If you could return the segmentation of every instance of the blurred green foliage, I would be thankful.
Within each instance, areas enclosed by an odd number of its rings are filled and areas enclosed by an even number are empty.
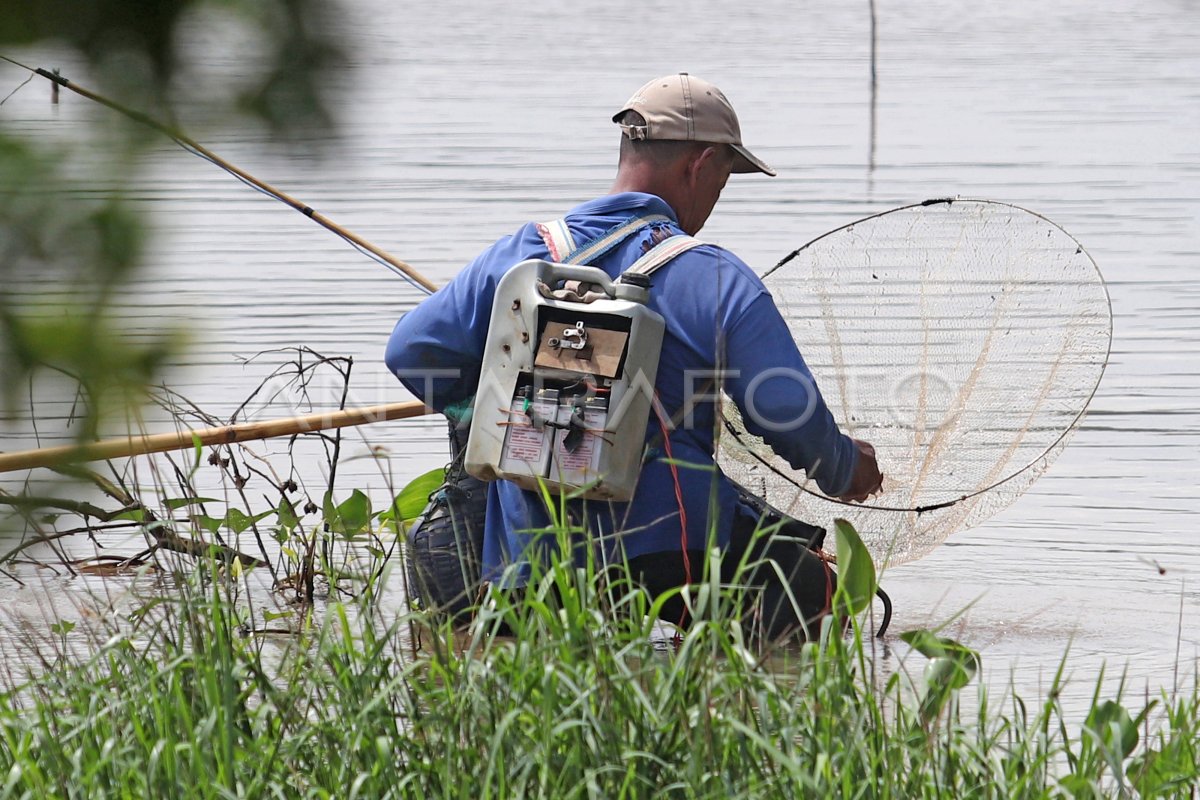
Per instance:
[[[5,123],[11,109],[0,106],[0,415],[13,421],[29,413],[29,382],[50,371],[75,382],[82,402],[76,434],[80,439],[94,438],[103,420],[138,402],[185,340],[178,329],[140,330],[136,340],[126,335],[113,307],[144,263],[148,230],[124,195],[142,157],[160,136],[143,126],[118,121],[115,112],[99,110],[96,118],[104,136],[81,130],[62,136],[34,138]],[[97,0],[81,4],[72,0],[0,0],[0,53],[34,67],[54,68],[68,62],[78,74],[65,75],[101,94],[172,124],[201,104],[208,136],[219,125],[250,122],[266,131],[265,142],[312,149],[337,132],[322,86],[346,65],[336,23],[338,4],[325,0]],[[234,78],[214,76],[205,59],[213,42],[235,42],[240,63]],[[0,67],[1,95],[29,76],[25,71],[5,62]],[[81,150],[103,146],[105,158],[79,158]]]

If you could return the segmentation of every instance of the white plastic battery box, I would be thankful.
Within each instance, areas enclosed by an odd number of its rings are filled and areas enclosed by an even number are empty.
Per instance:
[[[554,493],[617,501],[631,499],[640,470],[664,329],[663,318],[647,307],[648,286],[614,281],[600,269],[529,260],[512,267],[497,284],[466,455],[467,471],[483,480],[507,479],[531,490],[543,487]],[[552,293],[564,280],[592,284],[591,302],[578,301],[578,293],[565,299]]]

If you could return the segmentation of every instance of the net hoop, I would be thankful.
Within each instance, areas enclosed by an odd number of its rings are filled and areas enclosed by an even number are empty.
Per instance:
[[[853,270],[864,268],[877,280],[884,267],[871,267],[875,260],[871,231],[909,221],[913,232],[929,227],[934,239],[945,233],[929,220],[941,212],[961,217],[962,228],[986,244],[994,239],[990,252],[997,254],[1000,278],[991,297],[993,305],[1004,306],[1006,298],[996,303],[999,292],[1016,294],[1019,298],[1007,302],[1019,322],[1022,301],[1035,310],[1022,313],[1048,331],[1045,338],[1062,337],[1062,350],[1056,363],[1043,365],[1049,374],[1030,372],[1030,379],[1042,379],[1040,403],[1071,408],[1056,408],[1050,420],[1057,428],[1047,432],[1036,403],[1004,458],[1020,453],[1021,461],[1004,466],[1002,473],[961,491],[939,490],[905,496],[904,492],[885,489],[882,497],[864,504],[851,504],[825,495],[810,486],[802,471],[794,470],[771,451],[763,441],[747,432],[733,403],[723,404],[723,429],[718,448],[718,459],[724,472],[756,493],[764,493],[769,503],[798,516],[807,513],[808,520],[820,525],[825,519],[812,519],[812,507],[817,504],[827,513],[836,508],[838,515],[864,519],[864,515],[906,517],[905,545],[896,547],[897,535],[876,536],[873,551],[890,555],[893,563],[921,557],[952,532],[978,524],[1015,500],[1053,461],[1079,425],[1099,387],[1111,351],[1112,327],[1111,297],[1097,263],[1076,238],[1046,216],[1011,203],[973,198],[941,198],[910,204],[869,215],[822,234],[788,254],[761,277],[774,295],[781,284],[784,296],[775,298],[793,334],[812,332],[814,312],[801,319],[790,308],[794,301],[806,312],[816,302],[804,297],[816,286],[822,294],[822,303],[828,306],[830,293],[843,287],[828,277],[844,279],[845,286],[872,289],[873,284]],[[928,266],[940,253],[952,276],[965,252],[976,252],[978,245],[965,236],[942,250],[931,248],[925,256],[912,256],[897,272],[916,272],[928,277],[934,268]],[[969,376],[970,386],[956,388],[957,395],[969,399],[987,366],[986,355],[1004,318],[998,306],[993,326],[986,331],[987,344]],[[1063,301],[1060,318],[1050,319],[1056,307],[1034,293],[1026,283],[1044,283],[1073,299],[1074,307]],[[937,300],[954,305],[954,278],[934,272],[932,283],[941,287]],[[902,308],[921,308],[928,288],[922,281],[907,281],[918,295],[903,298]],[[824,320],[831,340],[846,339],[845,319],[840,315]],[[1038,277],[1031,281],[1042,258],[1064,277],[1058,283]],[[811,277],[822,268],[821,259],[826,257],[851,266],[821,273],[822,281]],[[920,463],[918,484],[936,474],[937,464]],[[926,341],[943,320],[921,319]],[[884,236],[880,248],[903,254],[893,238]],[[799,269],[801,281],[786,283],[787,264]],[[809,360],[823,391],[832,382]],[[988,226],[1012,227],[1012,237],[999,237]],[[841,396],[841,403],[829,403],[840,423],[844,421],[834,407],[853,410]],[[896,296],[875,290],[878,304],[890,303]],[[928,431],[914,429],[914,452]],[[1033,427],[1039,435],[1030,447],[1023,441]],[[1028,238],[1028,247],[1015,257],[1004,249],[1023,246]],[[808,501],[786,500],[787,491],[806,496]],[[1082,331],[1077,352],[1071,349],[1074,332]],[[975,435],[974,429],[955,431],[957,415],[948,432]],[[871,351],[867,345],[846,348],[861,355]],[[835,377],[833,395],[847,394],[840,390],[841,377]],[[948,511],[965,505],[973,509],[962,515]],[[1015,420],[1028,409],[1016,407],[1009,415]],[[883,452],[879,461],[886,476],[890,469]],[[750,474],[755,471],[765,487],[754,486]],[[897,526],[875,520],[875,526],[885,530]],[[1061,387],[1055,381],[1061,378],[1077,385]],[[956,463],[942,456],[952,475]],[[919,252],[925,245],[918,241],[910,246]],[[971,277],[977,291],[984,280]],[[943,431],[939,424],[931,438],[936,439]],[[844,247],[848,242],[861,248],[853,251]],[[797,292],[807,278],[811,286]],[[806,359],[810,348],[801,343]],[[950,442],[942,441],[938,446],[944,450]],[[763,470],[775,477],[764,480]],[[1032,234],[1045,235],[1039,243]],[[983,326],[972,334],[983,336]],[[895,256],[901,263],[910,256]],[[855,234],[868,231],[865,239]],[[815,348],[824,354],[824,345]],[[987,494],[988,503],[979,502]],[[780,491],[781,482],[789,488]],[[754,469],[744,466],[753,461]]]

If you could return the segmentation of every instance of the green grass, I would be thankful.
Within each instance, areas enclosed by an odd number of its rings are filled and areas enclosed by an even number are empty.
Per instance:
[[[540,574],[519,598],[496,593],[468,631],[456,634],[418,613],[382,620],[368,593],[352,606],[329,604],[292,638],[245,635],[245,612],[230,584],[211,571],[184,585],[179,598],[150,608],[135,625],[113,626],[85,659],[67,657],[6,693],[0,711],[0,797],[627,798],[857,797],[878,798],[1195,797],[1200,753],[1200,707],[1197,693],[1129,712],[1118,697],[1096,697],[1085,725],[1068,723],[1057,700],[1062,675],[1035,704],[1008,694],[1000,707],[980,687],[968,713],[958,694],[975,677],[978,655],[929,631],[905,635],[925,663],[925,678],[913,686],[899,673],[878,684],[856,621],[826,624],[818,641],[763,650],[736,624],[730,590],[706,581],[690,588],[696,623],[675,643],[654,629],[646,596],[591,569],[557,565]],[[424,647],[414,655],[409,634],[413,625],[425,626]],[[851,585],[839,606],[860,609]],[[503,621],[514,635],[491,635]],[[854,532],[838,531],[852,550]]]

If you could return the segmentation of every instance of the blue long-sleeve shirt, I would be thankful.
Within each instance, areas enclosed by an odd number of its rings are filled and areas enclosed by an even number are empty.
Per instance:
[[[717,410],[710,381],[719,369],[719,385],[738,405],[749,431],[761,437],[792,466],[804,470],[826,494],[839,494],[848,489],[858,453],[851,440],[840,432],[768,291],[750,268],[734,255],[714,245],[703,245],[680,255],[655,272],[648,306],[664,317],[666,330],[655,384],[659,399],[673,420],[688,399],[693,408],[668,438],[686,511],[688,548],[703,549],[711,532],[720,546],[727,544],[738,493],[715,464],[713,454]],[[548,258],[547,247],[531,223],[485,250],[448,284],[399,319],[388,343],[385,363],[409,390],[438,411],[472,396],[477,386],[496,284],[509,267],[529,258]],[[683,540],[675,485],[658,421],[652,414],[645,436],[654,447],[643,466],[635,496],[629,503],[571,501],[572,516],[614,547],[619,543],[628,557],[680,549]],[[508,564],[526,562],[530,543],[551,525],[542,497],[504,480],[490,483],[483,554],[485,575],[494,576]],[[669,218],[667,234],[680,233],[673,210],[656,195],[624,192],[583,203],[565,215],[574,240],[583,245],[632,217],[658,213]],[[652,231],[646,227],[591,264],[616,277],[651,245]]]

